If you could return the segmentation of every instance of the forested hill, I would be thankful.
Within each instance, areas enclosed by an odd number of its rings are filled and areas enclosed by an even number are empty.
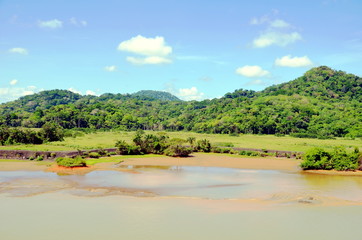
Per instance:
[[[173,95],[167,92],[159,91],[147,90],[143,90],[135,93],[131,94],[132,96],[137,97],[144,100],[154,100],[171,101],[181,101],[180,99]]]
[[[328,100],[335,99],[339,101],[348,100],[346,101],[355,100],[362,101],[362,78],[352,74],[348,74],[342,71],[335,71],[325,66],[319,66],[321,67],[314,68],[306,72],[303,76],[296,79],[296,80],[274,86],[269,87],[262,91],[262,95],[291,95],[296,94],[314,97],[320,99]]]
[[[65,128],[119,129],[124,130],[147,129],[151,130],[192,131],[210,133],[228,133],[232,134],[243,133],[266,134],[291,134],[295,136],[327,138],[337,136],[362,137],[362,79],[357,76],[340,71],[335,71],[327,67],[323,66],[308,71],[301,77],[289,82],[267,88],[259,92],[241,89],[227,94],[222,98],[202,101],[182,101],[163,92],[149,91],[143,91],[133,94],[104,94],[100,96],[83,96],[64,90],[54,90],[23,97],[15,101],[0,105],[0,122],[2,126],[40,127],[47,122],[54,122]]]

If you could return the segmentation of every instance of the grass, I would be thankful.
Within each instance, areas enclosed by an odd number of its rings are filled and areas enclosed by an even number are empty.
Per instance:
[[[337,146],[342,146],[352,150],[355,147],[362,149],[362,139],[350,140],[342,138],[325,140],[317,139],[294,138],[289,136],[279,137],[271,135],[251,135],[247,134],[236,137],[223,134],[204,134],[188,132],[166,132],[171,138],[179,138],[186,139],[189,137],[194,137],[198,140],[203,139],[209,140],[212,144],[219,145],[231,144],[235,147],[263,149],[293,151],[304,152],[313,147],[320,147],[327,150],[332,149]],[[125,132],[113,131],[111,132],[100,132],[87,134],[83,136],[75,138],[69,137],[62,142],[55,142],[39,145],[27,145],[1,146],[0,149],[25,150],[50,151],[60,151],[75,150],[79,149],[83,150],[101,148],[113,148],[117,140],[124,140],[129,143],[131,142],[135,132]],[[158,132],[145,131],[148,133],[156,133]]]
[[[24,160],[12,159],[0,159],[0,162],[28,162],[28,160]]]
[[[116,156],[104,157],[97,159],[92,159],[90,158],[86,159],[86,164],[89,165],[93,165],[98,163],[111,162],[121,162],[125,159],[136,158],[142,158],[159,157],[163,157],[163,155],[149,154],[145,155],[128,155]]]

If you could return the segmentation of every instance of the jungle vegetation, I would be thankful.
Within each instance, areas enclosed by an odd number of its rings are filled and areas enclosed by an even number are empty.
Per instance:
[[[107,93],[100,96],[84,96],[65,90],[52,90],[22,97],[17,100],[0,105],[0,124],[3,133],[10,129],[19,127],[23,129],[30,128],[44,128],[47,123],[51,123],[59,129],[78,129],[135,131],[136,129],[162,131],[189,131],[201,133],[243,134],[261,134],[288,135],[296,137],[321,138],[347,137],[351,138],[362,137],[362,78],[355,75],[331,69],[325,66],[321,66],[308,71],[302,76],[289,82],[269,87],[259,92],[241,89],[225,94],[222,98],[200,101],[181,101],[169,93],[154,91],[141,91],[135,94],[115,94]],[[53,137],[38,133],[44,141],[51,141]]]

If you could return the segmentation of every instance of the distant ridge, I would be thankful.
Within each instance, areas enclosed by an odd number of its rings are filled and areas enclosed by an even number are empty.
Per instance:
[[[165,101],[181,101],[180,99],[173,95],[167,92],[162,91],[146,90],[142,90],[132,94],[130,95],[133,96],[143,98],[148,100],[153,99],[155,99]]]

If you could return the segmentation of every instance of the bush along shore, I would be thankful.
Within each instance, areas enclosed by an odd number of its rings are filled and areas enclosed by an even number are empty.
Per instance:
[[[38,151],[16,150],[0,150],[0,158],[17,159],[25,159],[38,161],[47,160],[55,160],[59,166],[70,167],[82,167],[86,166],[84,158],[97,158],[115,155],[132,155],[155,154],[164,155],[174,157],[187,157],[193,152],[236,154],[246,156],[252,156],[265,157],[269,156],[302,159],[301,168],[304,170],[330,170],[347,171],[362,170],[362,154],[357,147],[349,154],[344,147],[336,147],[331,153],[320,148],[315,148],[311,149],[304,154],[302,152],[280,151],[263,149],[235,148],[231,145],[225,146],[213,146],[208,139],[197,140],[193,136],[186,139],[176,138],[171,138],[165,133],[161,132],[154,134],[147,134],[142,130],[138,130],[132,139],[132,143],[128,143],[124,140],[120,140],[115,143],[115,148],[101,149],[97,149],[85,151],[80,150],[76,151],[60,151],[56,152]]]
[[[326,151],[320,148],[315,148],[311,149],[304,154],[302,163],[301,164],[301,168],[305,170],[328,170],[347,171],[362,170],[362,154],[357,147],[352,153],[348,153],[345,148],[341,147],[337,147],[331,152]]]

